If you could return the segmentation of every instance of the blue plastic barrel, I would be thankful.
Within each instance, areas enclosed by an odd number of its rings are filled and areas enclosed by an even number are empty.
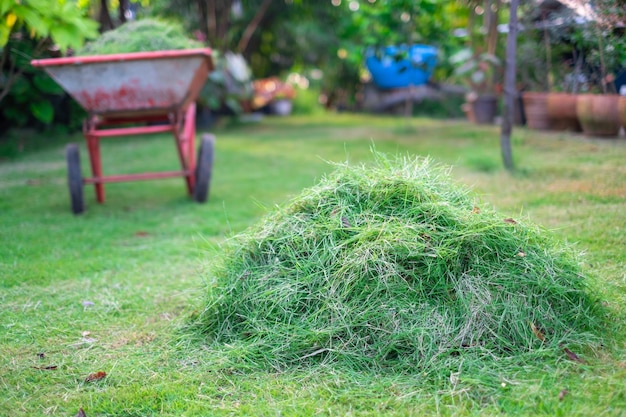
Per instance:
[[[389,46],[382,48],[372,48],[367,50],[365,63],[367,68],[371,74],[374,83],[380,88],[385,89],[402,88],[411,85],[417,86],[427,83],[431,76],[437,62],[437,48],[428,45],[414,44],[410,45]]]

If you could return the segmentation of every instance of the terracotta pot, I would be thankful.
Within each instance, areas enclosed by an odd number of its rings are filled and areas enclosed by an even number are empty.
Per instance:
[[[521,94],[524,106],[524,112],[526,119],[527,126],[533,129],[544,130],[549,129],[549,121],[547,115],[547,93],[537,92],[525,92]]]
[[[599,94],[584,94],[577,97],[576,112],[584,133],[589,136],[596,136],[615,137],[619,134],[620,122],[618,109],[619,95]]]
[[[550,129],[559,130],[566,130],[578,132],[582,131],[576,112],[577,95],[565,93],[548,93],[547,98],[547,115]]]
[[[472,102],[473,112],[476,123],[481,124],[493,124],[497,113],[497,97],[494,95],[481,95]]]
[[[619,97],[618,106],[618,111],[621,125],[625,130],[626,128],[626,96],[621,96]]]

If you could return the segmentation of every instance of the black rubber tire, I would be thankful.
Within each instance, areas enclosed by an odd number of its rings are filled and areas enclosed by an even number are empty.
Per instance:
[[[83,182],[80,161],[79,149],[77,144],[71,143],[66,146],[66,158],[68,170],[68,183],[70,194],[71,209],[74,214],[80,214],[85,211],[85,207],[83,193]]]
[[[204,134],[202,136],[196,163],[195,176],[195,184],[193,196],[195,201],[202,203],[207,201],[209,194],[213,166],[214,156],[215,136],[211,134]]]

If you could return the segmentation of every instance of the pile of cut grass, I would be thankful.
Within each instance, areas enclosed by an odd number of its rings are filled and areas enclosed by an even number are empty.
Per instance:
[[[94,41],[86,44],[77,54],[82,56],[91,55],[102,55],[120,53],[143,52],[166,50],[175,50],[197,48],[201,48],[202,44],[189,38],[179,24],[152,19],[143,19],[126,23],[113,30],[106,32]]]
[[[490,208],[480,207],[467,189],[452,183],[447,169],[420,158],[389,158],[376,154],[376,164],[356,166],[338,164],[335,172],[227,244],[223,257],[215,266],[208,284],[209,299],[199,322],[215,346],[227,346],[235,362],[281,369],[313,363],[346,365],[359,370],[414,372],[443,367],[453,370],[466,360],[483,369],[503,358],[518,358],[522,362],[562,355],[564,346],[576,349],[599,342],[604,313],[600,304],[591,293],[575,252],[552,237],[547,231],[518,219],[505,218]]]

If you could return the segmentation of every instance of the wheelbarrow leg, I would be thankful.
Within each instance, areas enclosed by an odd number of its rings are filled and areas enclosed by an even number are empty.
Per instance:
[[[93,175],[96,198],[99,203],[104,203],[105,199],[104,184],[99,181],[103,176],[101,159],[100,155],[99,138],[96,136],[90,135],[86,135],[87,146],[89,153],[92,172]]]
[[[182,121],[182,129],[176,129],[174,134],[176,140],[176,144],[182,168],[186,173],[185,176],[188,194],[192,195],[195,185],[195,177],[194,173],[195,169],[195,137],[196,133],[195,128],[195,103],[192,103],[187,110]]]

